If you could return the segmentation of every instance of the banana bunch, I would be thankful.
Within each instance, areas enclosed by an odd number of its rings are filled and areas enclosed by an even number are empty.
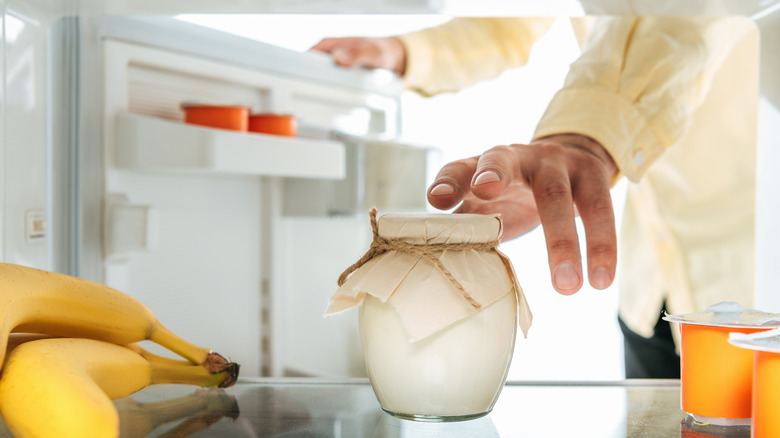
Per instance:
[[[0,382],[0,413],[15,437],[115,437],[119,435],[118,412],[112,400],[124,397],[151,385],[163,383],[179,383],[210,387],[225,387],[234,384],[238,374],[238,365],[207,349],[188,342],[165,327],[146,306],[130,296],[101,284],[74,277],[6,263],[0,263],[0,362],[3,366]],[[146,340],[154,342],[181,356],[184,361],[151,354],[136,343]]]

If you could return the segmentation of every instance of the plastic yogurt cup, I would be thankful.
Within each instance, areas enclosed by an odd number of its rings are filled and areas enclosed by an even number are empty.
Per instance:
[[[249,107],[238,105],[214,105],[191,103],[184,103],[180,106],[184,112],[184,122],[190,124],[222,129],[238,131],[247,131],[248,127]]]
[[[765,438],[780,437],[780,329],[773,330],[749,335],[736,333],[731,335],[729,341],[733,345],[753,354],[754,372],[752,386],[752,438]]]
[[[253,132],[292,137],[296,136],[297,130],[297,122],[294,116],[282,114],[259,113],[261,114],[253,114],[249,116],[249,120],[248,131]]]
[[[720,303],[709,308],[704,312],[681,315],[665,315],[664,320],[680,324],[681,342],[681,408],[699,423],[729,426],[744,426],[750,424],[753,381],[753,352],[729,344],[730,333],[748,334],[767,331],[780,325],[780,316],[745,308],[735,303]]]

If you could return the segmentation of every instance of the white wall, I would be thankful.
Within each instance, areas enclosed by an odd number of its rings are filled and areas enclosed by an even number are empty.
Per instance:
[[[780,265],[780,259],[777,255],[777,246],[780,241],[780,229],[777,225],[780,217],[780,152],[780,109],[766,99],[762,99],[759,108],[759,141],[757,173],[756,251],[756,300],[755,307],[765,311],[780,312],[780,291],[778,291],[776,278]]]

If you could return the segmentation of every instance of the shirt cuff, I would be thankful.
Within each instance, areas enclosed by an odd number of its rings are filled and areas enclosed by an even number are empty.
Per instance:
[[[431,77],[431,72],[433,65],[433,61],[436,57],[429,39],[425,37],[421,31],[397,36],[405,47],[406,57],[406,62],[405,71],[403,77],[403,83],[406,88],[415,91],[424,96],[435,94],[427,92],[428,84],[426,81]]]
[[[554,96],[537,127],[533,140],[552,135],[570,133],[585,135],[599,142],[612,157],[619,169],[618,173],[613,179],[613,184],[623,175],[635,182],[639,180],[653,162],[663,153],[667,146],[640,111],[633,106],[632,102],[621,96],[602,90],[587,88],[571,88],[561,90]]]

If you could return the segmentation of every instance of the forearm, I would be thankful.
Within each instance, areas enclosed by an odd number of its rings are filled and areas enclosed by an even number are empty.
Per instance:
[[[564,86],[553,99],[538,126],[535,137],[539,138],[563,132],[576,132],[592,138],[604,146],[619,167],[620,172],[636,182],[665,150],[678,142],[690,125],[693,114],[708,92],[714,74],[734,45],[747,33],[755,30],[748,20],[733,17],[715,18],[648,17],[644,18],[609,18],[598,22],[580,58],[572,65]]]
[[[549,28],[554,20],[547,18],[456,18],[440,26],[399,36],[406,49],[406,60],[404,80],[407,87],[423,95],[429,95],[460,90],[478,82],[494,78],[506,70],[524,65],[527,61],[532,46]]]

